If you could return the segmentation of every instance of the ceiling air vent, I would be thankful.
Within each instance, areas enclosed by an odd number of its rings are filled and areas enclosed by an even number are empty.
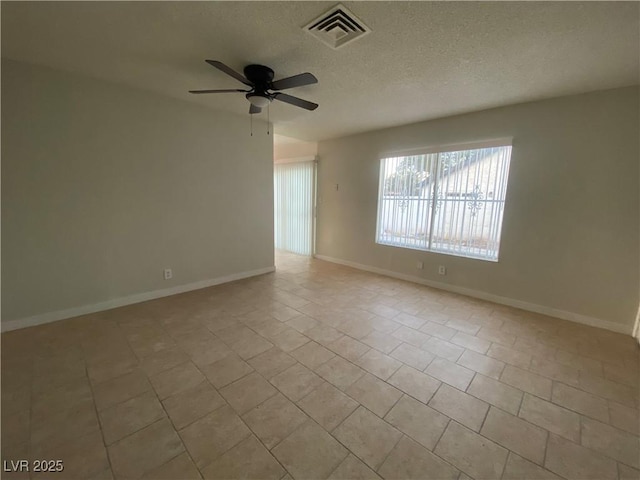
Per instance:
[[[332,48],[337,49],[369,33],[370,29],[343,5],[339,4],[327,12],[314,20],[304,27],[304,30],[308,32]]]

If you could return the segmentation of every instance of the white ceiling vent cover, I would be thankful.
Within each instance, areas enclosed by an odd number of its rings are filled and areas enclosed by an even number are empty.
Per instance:
[[[306,25],[303,29],[334,49],[337,49],[371,32],[370,29],[350,11],[339,3],[330,10]]]

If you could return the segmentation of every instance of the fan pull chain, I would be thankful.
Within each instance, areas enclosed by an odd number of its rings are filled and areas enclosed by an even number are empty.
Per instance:
[[[253,136],[253,116],[254,115],[250,114],[250,136]]]
[[[267,106],[268,123],[267,126],[267,135],[271,134],[270,133],[270,102]]]

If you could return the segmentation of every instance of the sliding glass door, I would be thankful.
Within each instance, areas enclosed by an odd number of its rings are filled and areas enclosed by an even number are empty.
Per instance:
[[[295,163],[283,163],[274,165],[275,248],[303,255],[312,255],[314,251],[314,226],[315,190],[315,161],[310,161]]]

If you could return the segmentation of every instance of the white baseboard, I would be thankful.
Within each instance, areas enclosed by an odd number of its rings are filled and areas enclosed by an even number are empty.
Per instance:
[[[3,320],[0,325],[2,332],[8,331],[54,322],[60,320],[102,311],[164,297],[209,287],[242,279],[273,272],[275,271],[275,266],[242,272],[225,276],[153,291],[141,293],[74,308],[46,313],[24,318],[5,321]]]
[[[621,324],[576,313],[514,299],[476,290],[429,280],[415,276],[400,273],[363,264],[322,255],[314,255],[318,259],[358,269],[420,284],[439,289],[489,301],[496,303],[558,318],[574,322],[629,335],[632,335],[632,326]]]

